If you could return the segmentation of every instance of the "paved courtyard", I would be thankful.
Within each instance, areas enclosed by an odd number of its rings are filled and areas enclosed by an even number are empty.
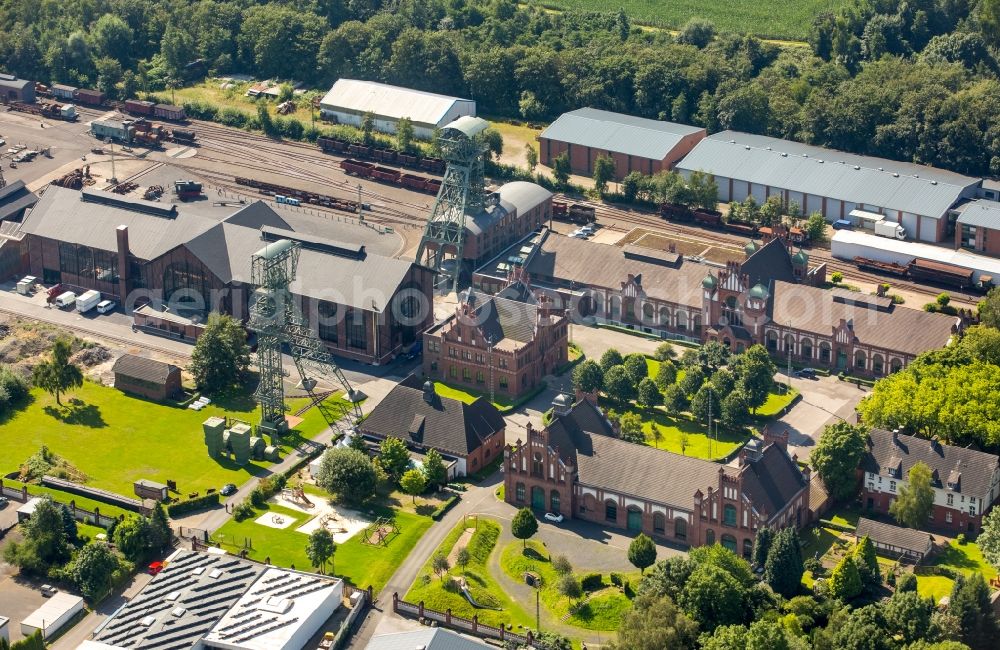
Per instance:
[[[792,386],[801,392],[802,397],[787,414],[775,421],[770,426],[778,430],[787,429],[789,433],[789,452],[797,455],[800,461],[807,461],[821,434],[826,425],[843,420],[853,423],[857,422],[855,411],[857,405],[870,389],[840,380],[835,376],[812,379],[792,378]],[[775,377],[776,381],[783,383],[787,381],[786,375],[780,373]]]

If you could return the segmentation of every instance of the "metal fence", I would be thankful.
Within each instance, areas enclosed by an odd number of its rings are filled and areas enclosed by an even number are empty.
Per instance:
[[[393,611],[401,615],[434,621],[439,625],[484,638],[496,639],[502,642],[511,641],[540,650],[548,650],[546,646],[542,645],[535,640],[530,630],[524,635],[512,632],[502,624],[498,627],[489,626],[478,622],[478,615],[470,619],[453,615],[450,610],[442,612],[426,608],[422,602],[415,604],[404,601],[399,598],[398,593],[393,593]]]
[[[118,521],[117,517],[101,514],[98,508],[92,511],[78,506],[71,499],[66,505],[75,519],[82,522],[96,525],[103,528],[108,528],[113,524]],[[27,487],[17,488],[6,486],[0,479],[0,495],[4,496],[19,502],[24,503],[35,496],[28,492]]]

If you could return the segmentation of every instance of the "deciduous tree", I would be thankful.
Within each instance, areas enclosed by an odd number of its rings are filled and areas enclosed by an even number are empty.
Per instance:
[[[607,190],[608,183],[615,178],[616,168],[614,159],[607,155],[603,154],[597,157],[593,164],[593,179],[595,184],[595,188],[599,195],[603,196]]]
[[[838,422],[825,428],[816,447],[810,455],[810,463],[817,472],[831,496],[837,500],[843,500],[853,496],[857,484],[855,473],[866,450],[867,429],[862,426],[854,426],[844,422]]]
[[[594,393],[600,390],[603,384],[603,370],[597,362],[587,359],[574,368],[572,376],[573,386],[575,389],[585,393]]]
[[[680,610],[669,596],[639,596],[635,600],[632,608],[623,615],[621,624],[618,629],[618,638],[610,647],[614,650],[648,650],[652,648],[669,648],[673,650],[695,650],[698,626]]]
[[[403,152],[407,152],[411,149],[412,143],[415,137],[414,128],[411,120],[407,117],[403,117],[398,120],[396,126],[396,146],[399,151]]]
[[[639,382],[637,393],[637,403],[647,408],[652,408],[659,405],[662,401],[662,395],[653,380],[646,377]]]
[[[605,371],[603,381],[604,393],[609,397],[621,403],[626,403],[632,400],[635,395],[635,385],[632,381],[632,379],[623,365],[616,365]]]
[[[382,466],[392,479],[399,481],[411,464],[410,455],[405,443],[399,438],[393,436],[389,436],[380,443],[380,452],[379,456]]]
[[[572,171],[568,153],[564,152],[551,159],[552,173],[558,187],[563,188],[567,187]]]
[[[737,386],[745,393],[749,408],[754,412],[767,401],[768,396],[774,389],[774,375],[777,369],[766,349],[759,344],[755,344],[737,357],[733,364],[733,371],[737,379]]]
[[[325,527],[320,527],[309,535],[308,542],[306,548],[306,555],[309,559],[312,566],[320,570],[321,573],[325,572],[326,563],[334,556],[336,549],[332,534]]]
[[[414,468],[407,471],[403,474],[400,480],[400,486],[406,494],[410,495],[415,504],[415,497],[420,494],[426,489],[427,481],[423,472],[419,469]]]
[[[637,413],[629,412],[625,412],[618,418],[619,430],[619,437],[623,440],[634,443],[639,444],[643,443],[645,439],[643,431],[643,424],[642,419]]]
[[[92,542],[82,548],[77,554],[68,570],[74,581],[85,597],[92,601],[107,592],[111,586],[112,576],[119,567],[120,562],[108,544],[103,542]]]
[[[920,528],[925,525],[933,508],[934,496],[934,490],[932,484],[932,473],[928,465],[922,462],[917,462],[911,467],[906,484],[901,485],[898,491],[898,497],[890,503],[889,513],[902,523],[912,528]]]
[[[432,487],[437,488],[447,483],[447,469],[443,461],[441,454],[435,449],[429,449],[425,455],[423,463],[423,472],[427,480],[427,484]]]
[[[990,591],[981,573],[976,572],[968,575],[958,573],[950,597],[949,610],[959,621],[961,629],[961,641],[974,650],[985,650],[995,647],[998,632],[997,623],[990,604]]]
[[[654,381],[657,388],[661,391],[666,391],[669,386],[676,384],[677,374],[677,369],[673,362],[666,360],[661,361]]]
[[[620,352],[614,348],[608,348],[602,355],[600,359],[600,365],[602,370],[606,373],[611,368],[618,365],[622,365],[624,363],[624,359]]]
[[[624,357],[622,364],[632,381],[634,386],[637,386],[642,380],[648,376],[648,368],[645,356],[639,353],[631,353]]]
[[[444,575],[451,568],[448,560],[445,555],[439,553],[434,556],[432,560],[432,569],[437,576],[442,580]]]
[[[192,351],[190,369],[196,384],[200,390],[211,393],[222,392],[240,385],[245,379],[250,362],[250,351],[246,341],[246,332],[240,323],[230,316],[213,312],[209,316],[205,326]],[[210,297],[204,296],[205,301]]]
[[[334,448],[323,455],[316,481],[318,486],[354,504],[360,503],[375,495],[377,477],[370,458],[366,454],[350,448]]]

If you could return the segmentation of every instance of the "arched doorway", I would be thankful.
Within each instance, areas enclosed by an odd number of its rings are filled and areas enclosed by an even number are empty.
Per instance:
[[[675,519],[674,528],[674,537],[681,540],[686,540],[687,535],[686,533],[687,527],[687,523],[685,519],[679,517]]]
[[[532,508],[539,510],[543,510],[545,507],[545,496],[544,489],[535,485],[531,490],[531,494]]]
[[[627,520],[626,525],[628,530],[634,532],[640,532],[642,529],[642,512],[638,508],[630,507],[627,511]]]

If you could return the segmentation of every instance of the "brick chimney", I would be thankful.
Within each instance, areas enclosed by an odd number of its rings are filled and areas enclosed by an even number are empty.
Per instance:
[[[765,447],[772,443],[780,447],[787,452],[789,435],[788,429],[784,429],[779,433],[775,431],[773,427],[768,427],[764,429],[763,434],[764,447]]]
[[[128,262],[129,250],[128,226],[124,225],[119,225],[116,230],[119,282],[118,287],[120,304],[125,307],[127,298],[129,293],[129,266]]]

